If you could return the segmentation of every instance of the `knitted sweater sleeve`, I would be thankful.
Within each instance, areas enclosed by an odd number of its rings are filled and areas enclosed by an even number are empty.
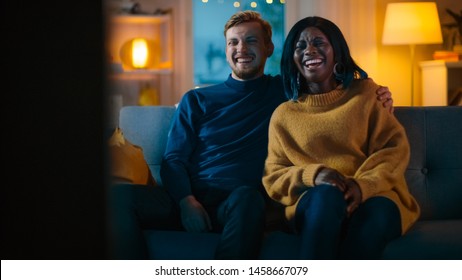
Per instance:
[[[284,109],[280,106],[275,111],[272,116],[269,127],[269,134],[268,155],[266,159],[264,173],[262,181],[265,188],[269,196],[273,199],[287,206],[294,205],[305,191],[310,187],[314,186],[314,179],[317,172],[323,165],[316,163],[308,163],[304,166],[296,165],[290,160],[285,151],[282,138],[289,135],[283,123],[287,121],[284,113]]]
[[[404,175],[410,159],[410,148],[406,133],[403,126],[398,121],[395,116],[382,108],[380,102],[373,102],[370,111],[368,123],[368,135],[369,139],[368,144],[368,155],[365,161],[360,165],[355,174],[354,178],[361,188],[363,201],[371,197],[391,191],[397,192],[400,196],[407,192],[407,186],[405,182]]]
[[[200,116],[201,109],[193,93],[188,91],[183,97],[174,115],[169,133],[165,152],[162,159],[160,173],[163,185],[166,187],[176,202],[187,196],[192,194],[190,178],[188,171],[189,158],[196,144],[195,138],[194,122]]]

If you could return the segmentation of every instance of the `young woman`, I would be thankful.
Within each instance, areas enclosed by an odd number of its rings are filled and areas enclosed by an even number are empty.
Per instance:
[[[372,98],[378,87],[352,59],[345,38],[337,26],[329,20],[319,17],[307,17],[296,23],[290,31],[285,41],[281,63],[281,71],[285,92],[289,100],[278,107],[273,114],[270,122],[268,154],[265,164],[263,183],[270,197],[286,206],[286,215],[297,234],[302,235],[301,259],[379,259],[388,241],[405,233],[418,218],[420,211],[419,206],[408,190],[404,175],[409,160],[410,150],[405,131],[396,118]]]

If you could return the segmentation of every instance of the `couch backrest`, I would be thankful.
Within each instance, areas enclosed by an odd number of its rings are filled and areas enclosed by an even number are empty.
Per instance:
[[[411,159],[406,173],[406,177],[410,190],[421,206],[421,220],[432,219],[462,219],[462,107],[438,107],[395,107],[395,114],[406,130],[411,148]]]
[[[411,192],[420,204],[422,211],[421,219],[462,219],[462,107],[395,107],[395,114],[406,130],[411,148],[411,159],[405,175]],[[147,161],[157,182],[161,183],[159,172],[161,160],[165,147],[171,119],[175,110],[173,106],[130,106],[121,108],[119,125],[127,139],[133,143],[142,147]]]
[[[126,106],[121,109],[119,116],[119,126],[122,130],[126,139],[127,139],[134,144],[140,146],[143,150],[145,158],[157,183],[162,185],[161,179],[159,174],[162,157],[166,147],[167,137],[172,117],[175,110],[175,106]]]

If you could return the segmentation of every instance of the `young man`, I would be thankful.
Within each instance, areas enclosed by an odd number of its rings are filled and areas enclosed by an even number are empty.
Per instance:
[[[148,258],[145,242],[142,236],[142,229],[156,228],[185,230],[189,232],[203,232],[212,231],[221,232],[221,239],[215,253],[216,259],[254,259],[258,257],[261,242],[265,226],[267,196],[262,185],[262,178],[264,163],[267,153],[269,120],[275,108],[286,100],[280,75],[274,77],[264,74],[264,69],[267,58],[273,54],[272,32],[270,24],[261,18],[258,13],[251,11],[244,11],[234,14],[226,23],[224,33],[226,40],[226,56],[232,72],[225,82],[212,86],[188,91],[183,97],[174,116],[161,169],[162,182],[165,188],[151,188],[129,185],[118,185],[113,188],[116,199],[112,203],[118,203],[113,208],[117,211],[113,225],[115,258]],[[378,90],[378,98],[385,99],[384,105],[390,109],[392,105],[391,94],[386,87]]]

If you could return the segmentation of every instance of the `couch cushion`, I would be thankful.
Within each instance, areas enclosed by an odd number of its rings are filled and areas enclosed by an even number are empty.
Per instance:
[[[420,220],[435,219],[462,219],[462,213],[462,167],[462,149],[461,145],[462,133],[462,107],[395,107],[395,115],[405,128],[409,139],[411,150],[410,162],[406,172],[406,178],[411,192],[419,203],[422,211]]]
[[[145,230],[144,232],[147,243],[149,254],[151,259],[170,260],[209,260],[214,259],[214,252],[220,238],[220,234],[214,233],[189,233],[181,231],[153,230]]]
[[[403,236],[389,243],[384,252],[383,259],[415,259],[417,260],[424,259],[430,260],[433,259],[462,259],[462,244],[461,240],[462,234],[462,220],[442,220],[438,221],[422,221],[418,222]]]
[[[301,237],[299,235],[288,233],[281,231],[275,231],[267,233],[263,242],[261,251],[260,258],[266,260],[286,260],[299,259],[299,255],[300,241]]]
[[[218,244],[221,235],[217,233],[189,233],[181,231],[157,230],[145,230],[144,234],[147,241],[148,248],[151,259],[174,260],[209,260],[214,259],[214,255],[215,249]],[[272,260],[284,260],[297,259],[300,239],[298,235],[286,233],[281,231],[274,231],[266,234],[262,244],[262,249],[260,255],[260,259]]]

